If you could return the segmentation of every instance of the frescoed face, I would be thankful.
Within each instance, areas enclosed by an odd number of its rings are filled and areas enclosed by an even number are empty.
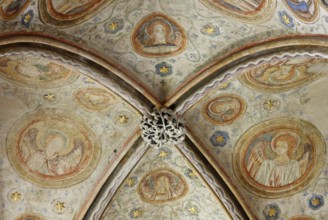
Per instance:
[[[49,133],[45,138],[45,149],[47,156],[52,156],[61,151],[65,146],[67,141],[64,135],[57,133]]]
[[[285,141],[278,141],[276,144],[276,146],[275,151],[277,155],[286,155],[288,151],[288,143]]]
[[[166,32],[166,31],[163,25],[161,24],[155,24],[153,27],[151,35],[151,37],[154,41],[153,40],[153,44],[166,44],[166,38],[165,40]]]

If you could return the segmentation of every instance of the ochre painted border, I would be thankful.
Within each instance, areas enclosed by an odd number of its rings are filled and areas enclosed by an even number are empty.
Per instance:
[[[64,28],[73,26],[81,23],[92,17],[98,12],[102,10],[108,5],[114,1],[115,0],[97,0],[97,5],[88,8],[86,9],[91,11],[87,12],[79,13],[75,16],[66,16],[57,12],[56,11],[53,6],[51,2],[51,0],[40,0],[39,3],[39,12],[41,20],[45,23],[49,25],[55,26],[59,28]]]

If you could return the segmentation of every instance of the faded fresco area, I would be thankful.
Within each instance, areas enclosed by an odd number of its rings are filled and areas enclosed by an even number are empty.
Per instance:
[[[327,102],[319,98],[327,93],[326,84],[328,80],[328,75],[324,72],[328,63],[325,55],[313,57],[306,55],[289,53],[264,57],[256,62],[241,64],[242,68],[237,67],[230,71],[240,74],[222,86],[214,89],[188,111],[185,114],[188,126],[192,134],[198,137],[200,147],[206,149],[209,157],[225,174],[235,187],[233,190],[241,195],[240,199],[245,202],[245,206],[254,212],[260,219],[324,219],[327,209],[324,202],[327,198],[325,193],[327,153],[326,140],[328,136],[327,129],[326,110],[328,106]],[[206,115],[201,113],[205,110],[210,113],[212,107],[209,103],[226,96],[240,96],[247,104],[247,108],[243,114],[231,124],[218,124]],[[223,115],[234,115],[237,104],[233,107],[226,108]],[[299,212],[308,216],[295,217]],[[197,127],[191,126],[197,123]]]
[[[126,150],[127,145],[122,145],[125,139],[130,138],[138,127],[139,114],[135,110],[109,89],[97,82],[97,74],[94,70],[89,72],[86,67],[78,67],[79,63],[70,64],[69,59],[60,59],[57,54],[48,51],[43,53],[23,51],[17,54],[8,56],[0,55],[0,138],[1,142],[0,157],[1,214],[0,219],[17,219],[21,220],[32,219],[72,219],[90,200],[93,196],[88,192],[97,192],[100,188],[93,182],[105,180],[112,170],[107,166],[116,164]]]
[[[4,1],[0,1],[0,18],[7,20],[13,19],[19,15],[31,2],[31,0],[2,0]]]
[[[276,3],[275,1],[267,0],[210,0],[201,0],[204,4],[211,8],[213,8],[222,13],[222,12],[226,14],[235,18],[253,22],[258,22],[269,19],[275,9]]]
[[[108,206],[101,219],[128,219],[132,218],[145,219],[219,219],[231,219],[225,210],[211,191],[204,182],[197,172],[175,146],[170,145],[166,145],[160,148],[148,150],[145,155],[138,163],[130,175],[125,179],[123,184],[117,192],[112,201]]]
[[[126,2],[122,0],[116,1],[91,0],[83,1],[58,1],[46,0],[36,4],[30,4],[23,13],[21,12],[15,21],[0,24],[0,32],[6,32],[22,30],[32,30],[52,36],[56,36],[78,45],[89,48],[98,55],[109,58],[114,64],[125,68],[124,74],[136,81],[136,88],[140,91],[144,91],[148,97],[153,97],[161,101],[166,101],[181,95],[181,88],[188,88],[198,82],[195,78],[216,60],[222,58],[239,47],[292,34],[327,34],[326,26],[328,13],[326,1],[322,0],[293,1],[289,0],[278,1],[256,0],[243,1],[193,0],[187,4],[183,1],[162,0],[158,1],[153,0],[149,1],[135,0]],[[54,31],[54,27],[58,27],[58,32]],[[164,59],[157,59],[161,57],[167,57]]]
[[[31,219],[69,220],[93,219],[199,219],[328,220],[328,166],[327,162],[328,114],[328,74],[328,0],[80,0],[0,0],[0,219],[26,220]],[[186,140],[180,145],[174,146],[166,145],[156,150],[142,143],[140,119],[154,108],[171,108],[186,124]]]
[[[51,25],[64,26],[70,26],[75,25],[84,21],[96,14],[96,12],[106,5],[112,2],[112,0],[45,0],[40,2],[39,6],[42,20],[46,23]]]
[[[147,57],[166,56],[171,56],[180,53],[185,49],[186,45],[186,36],[184,31],[182,27],[175,22],[170,18],[163,14],[157,13],[150,15],[142,20],[136,27],[132,37],[132,43],[137,53]]]

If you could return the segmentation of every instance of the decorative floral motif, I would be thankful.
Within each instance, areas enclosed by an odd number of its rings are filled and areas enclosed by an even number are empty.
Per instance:
[[[263,210],[263,215],[264,215],[266,220],[276,220],[278,219],[281,212],[281,211],[277,204],[273,203],[274,204],[270,204],[266,205],[264,209]]]
[[[125,186],[130,187],[136,186],[135,185],[137,182],[137,178],[135,177],[131,177],[127,179],[126,182]]]
[[[34,13],[33,10],[29,10],[27,13],[23,14],[20,21],[22,25],[28,28],[29,27],[31,22],[34,17]]]
[[[280,105],[280,101],[276,99],[267,99],[263,101],[262,104],[263,109],[269,112],[273,112],[278,109]]]
[[[65,203],[60,201],[57,201],[55,205],[55,209],[59,211],[63,211],[66,207],[65,208]]]
[[[129,214],[131,218],[138,218],[142,217],[143,211],[139,208],[135,208],[131,210]]]
[[[159,150],[158,157],[164,159],[170,158],[172,154],[171,150],[170,150],[167,148],[160,148]]]
[[[321,208],[324,204],[324,199],[322,195],[318,195],[314,194],[308,201],[309,203],[309,207],[314,210],[317,210]]]
[[[166,62],[162,62],[160,63],[155,66],[156,70],[156,74],[161,75],[159,76],[165,77],[171,74],[172,74],[172,66],[166,63]]]
[[[142,130],[142,136],[144,140],[152,146],[160,146],[167,143],[177,144],[184,140],[185,137],[184,130],[185,132],[182,122],[176,117],[172,111],[166,109],[156,110],[155,108],[154,112],[144,116],[140,126]]]
[[[201,29],[201,33],[205,35],[213,37],[216,36],[220,35],[220,31],[219,27],[212,24],[208,24],[204,25]]]
[[[10,194],[10,199],[9,197],[10,201],[14,202],[18,202],[22,201],[22,194],[20,192],[16,191],[15,191],[11,193]]]
[[[212,144],[212,145],[220,147],[224,147],[226,145],[228,140],[229,140],[229,136],[227,132],[223,131],[215,131],[213,135],[211,136],[210,140]]]
[[[189,169],[186,169],[184,173],[186,177],[190,178],[191,179],[195,179],[196,177],[196,176],[195,172],[191,169],[187,168]]]
[[[280,20],[284,26],[285,25],[288,28],[292,28],[294,27],[294,23],[293,18],[284,11],[280,12],[279,11],[279,16]]]
[[[115,34],[124,28],[124,21],[125,20],[121,19],[114,18],[104,24],[105,32],[112,34]]]
[[[199,209],[197,207],[193,206],[191,207],[190,207],[187,209],[190,214],[193,215],[197,216],[199,212]]]

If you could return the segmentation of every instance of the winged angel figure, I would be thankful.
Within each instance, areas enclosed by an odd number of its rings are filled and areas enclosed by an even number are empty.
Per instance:
[[[275,135],[271,142],[265,141],[259,141],[254,147],[248,160],[247,166],[246,168],[249,174],[256,182],[266,186],[273,187],[278,187],[287,185],[299,179],[307,170],[308,165],[311,158],[311,145],[304,145],[302,155],[298,159],[294,159],[295,152],[298,148],[300,144],[300,137],[296,133],[288,131],[284,131]],[[267,156],[266,150],[268,146],[270,146],[275,155],[273,159]]]
[[[82,159],[84,151],[84,142],[80,139],[76,139],[72,142],[74,146],[72,150],[62,156],[59,152],[64,151],[67,145],[68,139],[65,135],[58,131],[51,131],[45,134],[43,145],[43,147],[38,146],[36,139],[39,132],[37,128],[31,128],[24,136],[20,146],[20,154],[24,162],[31,170],[44,175],[53,176],[63,175],[68,173],[76,169],[79,165]]]

